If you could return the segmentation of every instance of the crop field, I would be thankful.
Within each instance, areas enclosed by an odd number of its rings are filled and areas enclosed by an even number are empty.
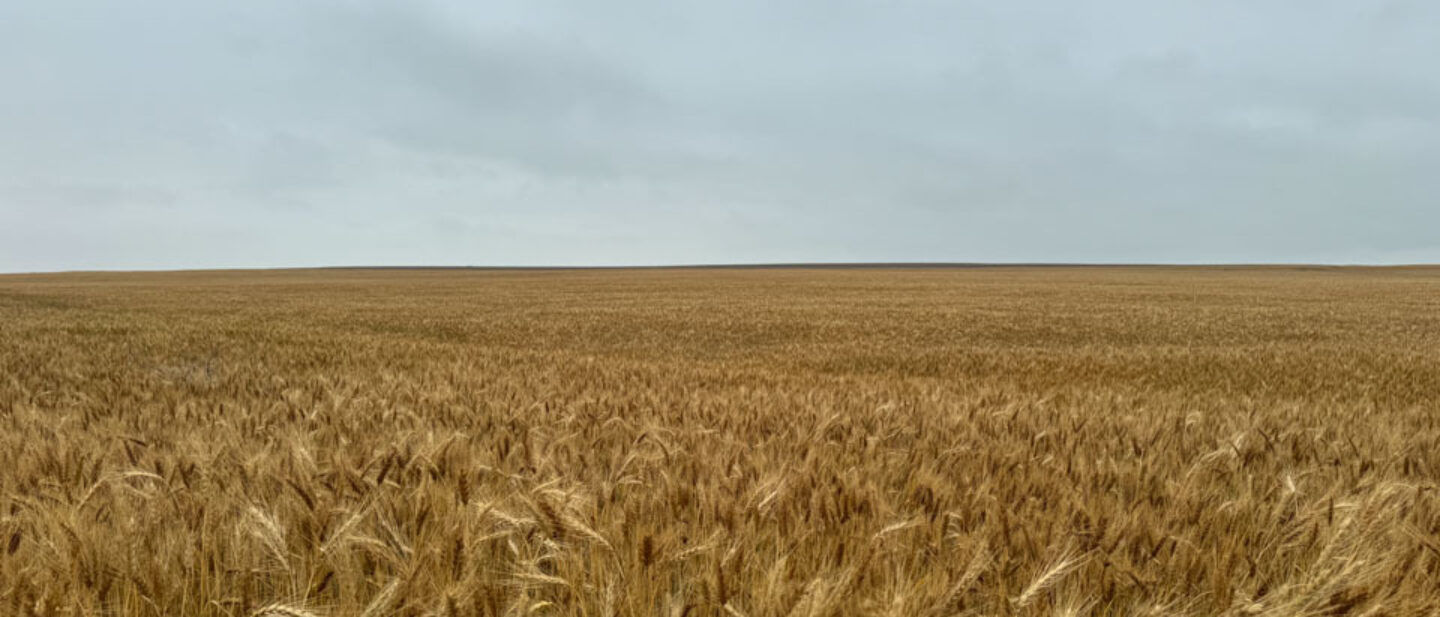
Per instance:
[[[0,275],[0,615],[301,617],[466,616],[1232,615],[1236,616],[1440,615],[1440,268],[1051,268],[993,267],[888,269],[328,270]]]

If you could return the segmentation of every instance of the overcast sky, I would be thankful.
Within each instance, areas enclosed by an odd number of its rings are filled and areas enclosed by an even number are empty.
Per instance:
[[[860,1],[555,2],[551,1],[242,2],[0,0],[0,271],[389,264],[510,265],[853,261],[1313,262],[1350,263],[1440,262],[1440,3],[1424,1]]]

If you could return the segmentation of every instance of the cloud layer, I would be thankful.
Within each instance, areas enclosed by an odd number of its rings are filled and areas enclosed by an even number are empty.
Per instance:
[[[1113,2],[1092,3],[862,0],[767,2],[246,2],[220,6],[176,0],[131,2],[21,1],[0,9],[0,271],[366,264],[582,265],[797,261],[1440,262],[1440,12],[1428,2]]]

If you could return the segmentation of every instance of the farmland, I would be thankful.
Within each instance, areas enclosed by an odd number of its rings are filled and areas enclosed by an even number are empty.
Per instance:
[[[1440,268],[1012,268],[899,269],[327,270],[0,275],[0,615],[362,616],[581,615],[745,616],[908,615],[1435,615],[1440,607]]]

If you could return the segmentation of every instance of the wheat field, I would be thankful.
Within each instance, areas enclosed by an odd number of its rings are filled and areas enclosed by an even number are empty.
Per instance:
[[[1440,615],[1440,268],[1002,268],[919,269],[329,270],[0,275],[0,615],[284,617],[546,615],[700,617],[1026,615]]]

